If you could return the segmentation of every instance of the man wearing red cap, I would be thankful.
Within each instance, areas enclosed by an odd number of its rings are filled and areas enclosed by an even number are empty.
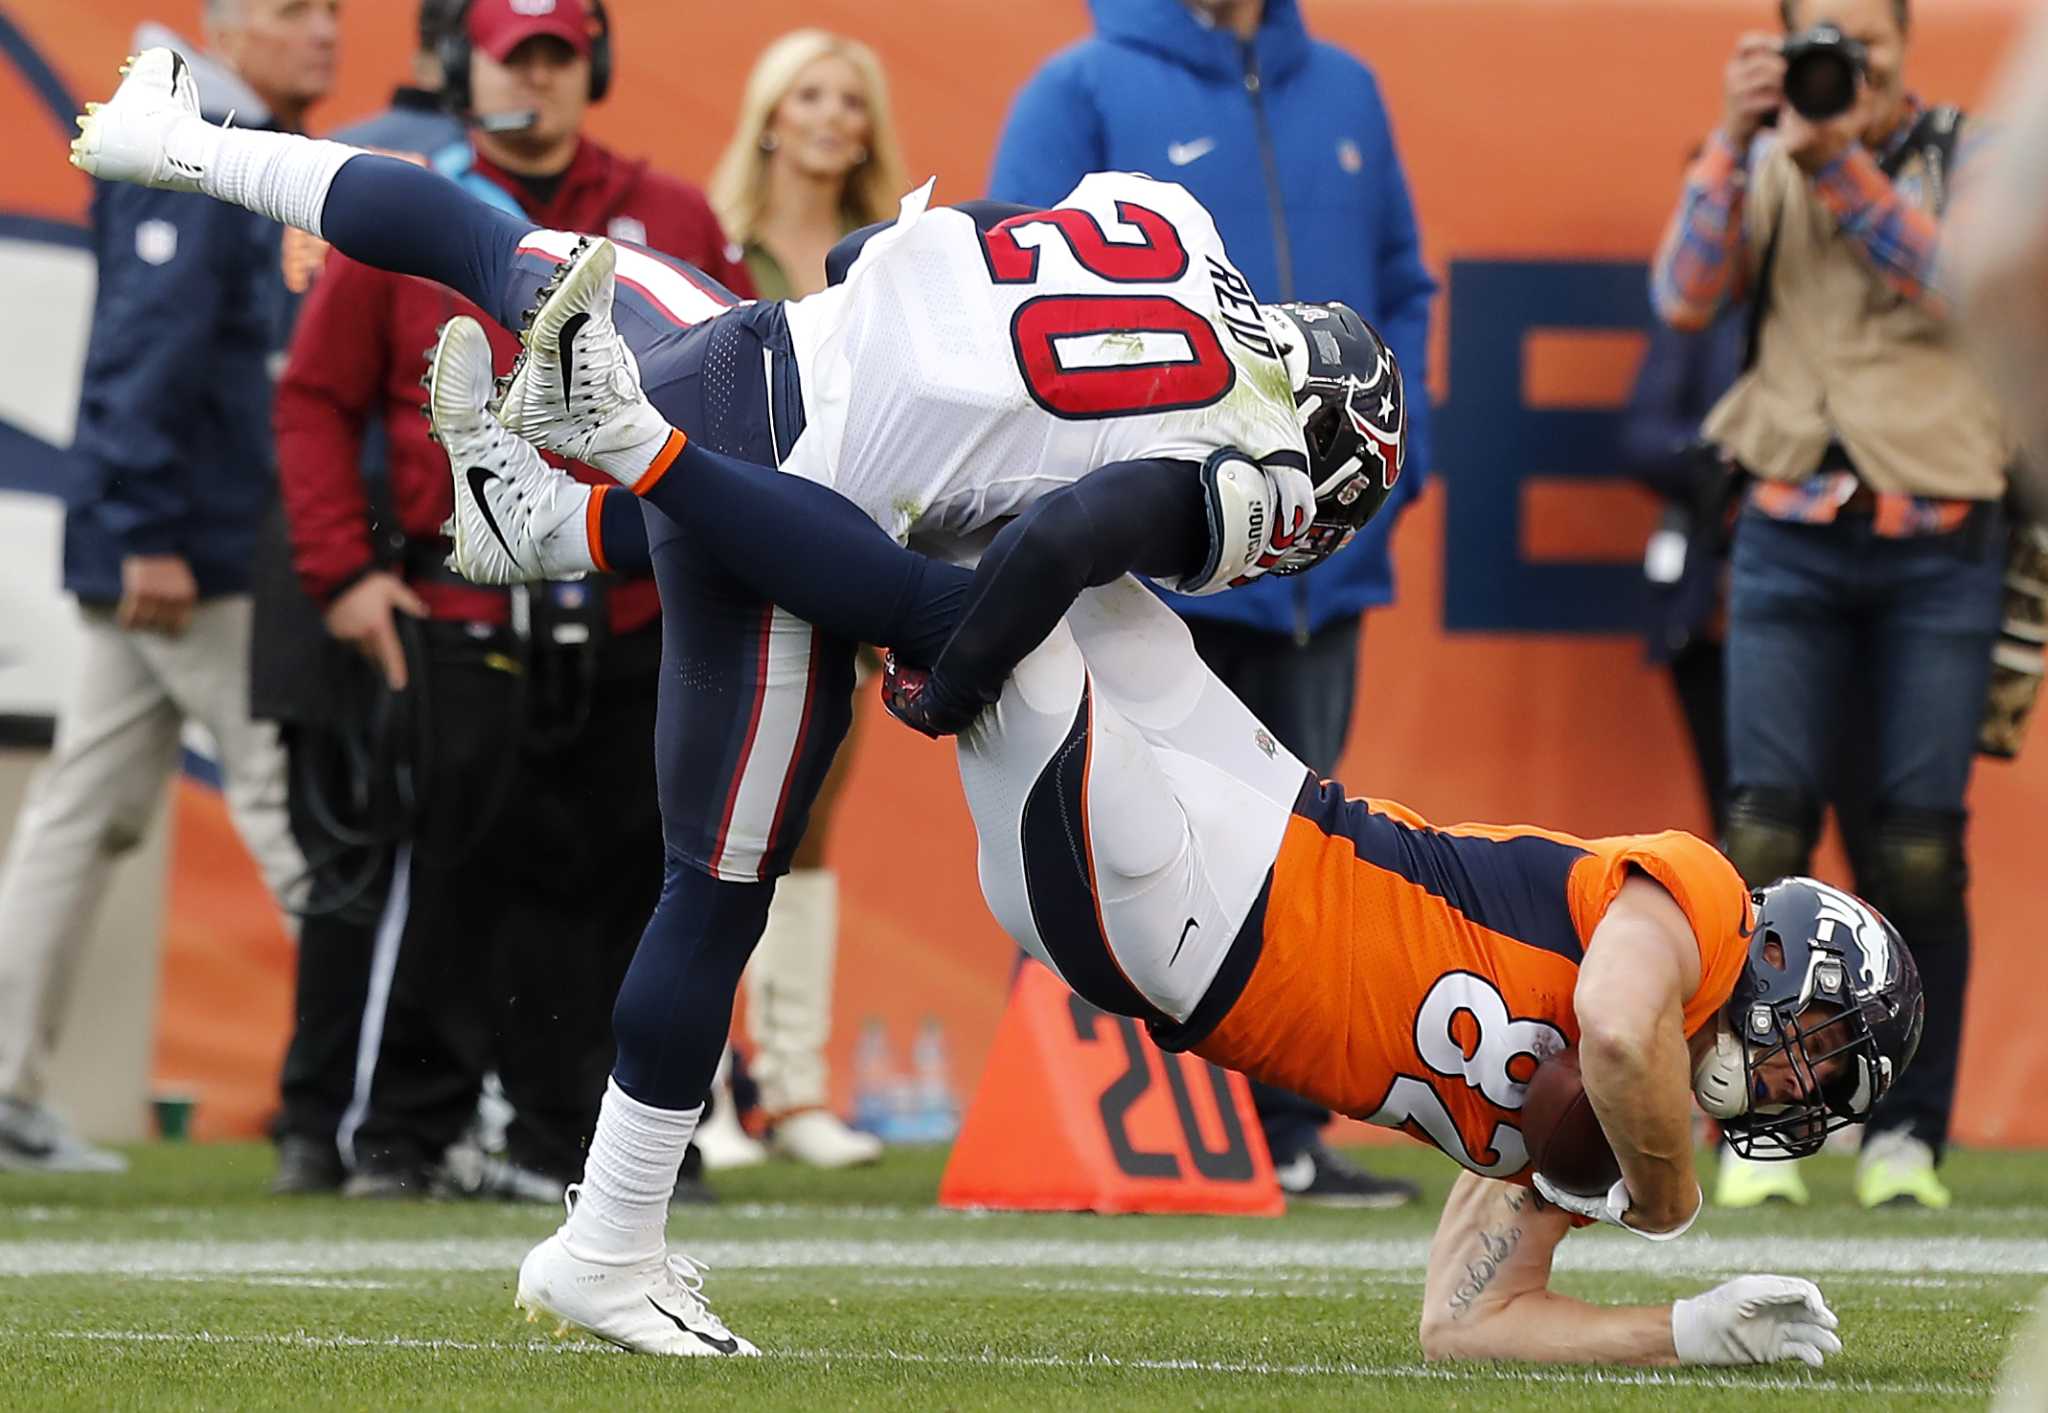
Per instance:
[[[657,590],[645,575],[536,586],[525,604],[449,575],[441,526],[453,508],[444,455],[428,441],[419,379],[439,328],[457,314],[482,312],[436,284],[381,272],[332,254],[303,307],[277,403],[280,477],[298,575],[335,638],[360,650],[404,703],[418,704],[417,810],[388,848],[385,898],[360,1023],[336,1027],[353,1063],[311,1067],[349,1080],[347,1092],[286,1094],[287,1159],[314,1159],[293,1191],[340,1182],[337,1149],[351,1168],[346,1192],[370,1197],[422,1194],[474,1111],[480,1076],[495,1069],[517,1114],[508,1133],[509,1165],[464,1166],[463,1188],[553,1200],[579,1170],[612,1059],[609,1007],[662,881],[662,838],[654,782],[649,774],[660,646]],[[584,137],[585,112],[610,83],[610,35],[602,11],[586,0],[472,0],[439,47],[451,107],[468,123],[469,138],[427,158],[474,196],[544,225],[628,239],[680,257],[744,293],[750,290],[702,193]],[[380,426],[388,448],[388,478],[378,487],[361,470],[365,434]],[[509,369],[519,344],[486,317],[500,370]],[[589,901],[618,869],[637,882],[597,909]],[[361,960],[307,955],[301,967],[339,975]],[[427,724],[460,718],[472,725],[458,734]]]

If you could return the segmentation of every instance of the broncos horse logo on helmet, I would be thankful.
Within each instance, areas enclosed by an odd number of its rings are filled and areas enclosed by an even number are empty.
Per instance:
[[[1406,407],[1403,376],[1392,351],[1365,320],[1343,303],[1262,305],[1265,326],[1278,346],[1290,375],[1309,456],[1308,474],[1315,487],[1316,517],[1270,572],[1285,575],[1309,568],[1342,548],[1387,500],[1400,476],[1405,457]]]
[[[1718,1119],[1733,1151],[1745,1158],[1788,1158],[1810,1155],[1834,1129],[1868,1121],[1875,1106],[1899,1079],[1917,1051],[1926,1010],[1917,966],[1895,927],[1862,900],[1811,878],[1788,877],[1753,892],[1754,924],[1742,971],[1720,1018],[1716,1043],[1695,1071],[1695,1090],[1705,1111]],[[1781,1055],[1789,1064],[1798,1092],[1788,1103],[1767,1102],[1762,1071]]]

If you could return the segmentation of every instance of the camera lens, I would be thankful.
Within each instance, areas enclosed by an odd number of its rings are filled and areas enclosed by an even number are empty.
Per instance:
[[[1784,88],[1787,103],[1804,118],[1816,122],[1827,121],[1847,111],[1855,103],[1858,81],[1865,68],[1867,54],[1862,44],[1845,36],[1838,27],[1825,22],[1786,40],[1781,49],[1786,66]]]
[[[1816,122],[1827,121],[1847,111],[1855,101],[1857,72],[1853,62],[1839,50],[1831,48],[1812,48],[1788,62],[1784,84],[1787,103],[1803,117]]]

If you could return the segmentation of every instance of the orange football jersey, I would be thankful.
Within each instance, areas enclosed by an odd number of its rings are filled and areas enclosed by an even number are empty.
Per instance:
[[[1518,1121],[1526,1085],[1540,1059],[1578,1040],[1573,994],[1582,949],[1633,867],[1665,886],[1691,922],[1701,955],[1701,985],[1683,1009],[1688,1036],[1709,1020],[1730,996],[1747,949],[1749,891],[1731,865],[1710,845],[1683,831],[1587,840],[1530,827],[1432,826],[1398,803],[1343,797],[1339,786],[1325,782],[1302,793],[1274,863],[1258,960],[1234,1005],[1194,1050],[1206,1058],[1368,1122],[1405,1129],[1482,1175],[1527,1182],[1529,1162]]]

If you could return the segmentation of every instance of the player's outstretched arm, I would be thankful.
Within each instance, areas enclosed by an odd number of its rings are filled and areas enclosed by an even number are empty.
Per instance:
[[[1420,1334],[1424,1357],[1434,1360],[1500,1360],[1623,1365],[1756,1365],[1796,1359],[1815,1368],[1842,1349],[1836,1319],[1816,1286],[1803,1279],[1771,1275],[1743,1276],[1692,1298],[1657,1306],[1602,1306],[1560,1295],[1547,1288],[1555,1248],[1569,1229],[1567,1214],[1513,1185],[1465,1172],[1454,1185],[1430,1250]]]
[[[1669,1307],[1602,1307],[1559,1295],[1548,1289],[1553,1252],[1570,1228],[1569,1215],[1540,1201],[1530,1189],[1464,1172],[1453,1186],[1429,1252],[1420,1337],[1425,1358],[1655,1365],[1677,1363]]]
[[[1702,1200],[1693,1162],[1691,1071],[1683,1025],[1683,1002],[1700,986],[1699,950],[1685,915],[1667,891],[1644,876],[1628,879],[1592,932],[1579,973],[1574,1000],[1580,1031],[1578,1050],[1584,1088],[1619,1163],[1630,1204],[1625,1209],[1625,1224],[1645,1234],[1678,1234],[1695,1218]]]
[[[1208,592],[1255,577],[1270,565],[1273,547],[1290,543],[1313,515],[1313,498],[1305,475],[1262,468],[1238,453],[1216,452],[1202,465],[1167,459],[1135,460],[1103,466],[1037,501],[998,534],[978,564],[966,614],[930,674],[913,724],[933,735],[962,731],[996,697],[1015,666],[1043,641],[1081,592],[1131,573],[1149,575],[1185,592]]]

